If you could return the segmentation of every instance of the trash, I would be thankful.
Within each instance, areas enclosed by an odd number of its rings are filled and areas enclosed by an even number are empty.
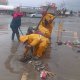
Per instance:
[[[39,66],[43,64],[42,63],[41,61],[35,61],[35,66]]]
[[[66,44],[68,47],[72,48],[72,43],[69,41],[67,41]]]
[[[43,65],[39,65],[41,66],[37,66],[34,68],[38,71],[41,71],[45,69],[45,66]]]
[[[71,41],[68,41],[64,42],[57,42],[58,45],[67,45],[71,47],[72,46],[72,42]]]
[[[31,61],[27,62],[30,64],[33,62]]]
[[[64,42],[57,42],[58,45],[66,45],[71,48],[73,47],[77,47],[80,48],[80,42],[78,41],[70,42],[72,41],[68,41]]]
[[[45,69],[45,65],[40,61],[38,61],[32,60],[34,61],[29,61],[28,63],[33,65],[31,66],[33,66],[35,70],[40,71],[44,69]]]
[[[56,74],[53,73],[45,70],[42,70],[40,76],[42,80],[45,80],[49,77],[54,77]]]
[[[62,42],[57,42],[58,45],[62,45],[64,43]]]
[[[48,76],[51,76],[49,77],[53,76],[53,77],[57,74],[55,74],[51,72],[47,71]]]
[[[28,73],[23,73],[22,78],[21,76],[21,80],[28,80]]]
[[[22,62],[24,62],[24,63],[29,61],[29,59],[30,61],[32,57],[30,56],[26,56],[28,57],[23,57],[19,60]]]
[[[44,70],[42,71],[41,72],[40,76],[42,80],[46,80],[47,76],[47,72]]]
[[[63,31],[65,32],[67,30],[64,29]]]
[[[34,67],[37,71],[41,71],[41,70],[45,69],[45,65],[40,61],[35,61],[34,66]]]
[[[74,41],[73,40],[73,45],[80,45],[80,41],[78,40]]]

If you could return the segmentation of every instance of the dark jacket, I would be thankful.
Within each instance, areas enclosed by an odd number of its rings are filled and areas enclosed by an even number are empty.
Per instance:
[[[22,14],[17,12],[14,12],[12,16],[13,16],[13,18],[11,22],[10,27],[13,29],[18,29],[21,25],[21,20]]]

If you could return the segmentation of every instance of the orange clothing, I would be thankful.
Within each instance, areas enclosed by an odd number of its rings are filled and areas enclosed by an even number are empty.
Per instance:
[[[39,29],[39,30],[45,37],[50,38],[51,34],[49,30],[41,25],[40,25],[38,29]]]
[[[43,53],[48,46],[49,42],[49,39],[44,37],[44,36],[37,34],[31,34],[29,35],[21,36],[20,39],[21,42],[23,42],[27,41],[29,45],[33,46],[34,48],[35,46],[33,54],[38,57],[40,57],[44,54]]]
[[[40,25],[38,29],[40,31],[44,34],[44,36],[48,38],[51,37],[51,34],[54,26],[52,22],[54,20],[55,16],[51,15],[53,14],[47,13],[44,17],[40,24]],[[45,19],[47,21],[47,25],[45,21]]]

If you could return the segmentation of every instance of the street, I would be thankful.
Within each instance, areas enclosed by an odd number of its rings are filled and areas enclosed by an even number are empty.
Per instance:
[[[64,18],[57,18],[55,21],[55,27],[54,27],[51,39],[51,45],[48,50],[47,52],[46,50],[46,57],[41,60],[46,64],[47,64],[49,71],[50,71],[56,74],[55,79],[53,80],[80,80],[80,51],[79,54],[76,50],[78,49],[73,49],[69,46],[67,45],[63,45],[59,46],[56,44],[57,40],[57,35],[56,31],[58,30],[59,22],[63,21],[63,30],[65,30],[62,34],[61,41],[65,42],[66,41],[74,41],[75,39],[74,32],[77,32],[78,36],[78,40],[80,40],[80,18],[78,17],[68,17]],[[39,72],[34,70],[33,66],[26,64],[28,63],[23,63],[19,61],[20,58],[23,53],[24,45],[17,41],[16,37],[15,36],[15,40],[16,41],[12,42],[11,37],[11,30],[9,26],[12,18],[10,17],[12,16],[4,15],[0,15],[0,80],[20,80],[21,78],[22,73],[25,72],[29,73],[28,80],[40,80],[40,79],[39,75],[40,76]],[[39,18],[30,18],[24,17],[26,18],[22,18],[22,22],[21,29],[24,35],[25,33],[26,35],[27,29],[30,26],[37,26],[37,25],[40,20]]]

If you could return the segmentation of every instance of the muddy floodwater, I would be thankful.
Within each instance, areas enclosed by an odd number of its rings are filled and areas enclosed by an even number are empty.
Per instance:
[[[47,68],[47,70],[56,74],[56,76],[49,80],[80,80],[80,52],[77,51],[80,50],[80,48],[74,48],[68,45],[57,45],[57,32],[59,24],[61,21],[63,24],[63,29],[62,36],[60,38],[61,41],[64,42],[69,41],[71,42],[76,40],[80,41],[80,18],[78,17],[68,17],[66,18],[59,18],[55,19],[55,24],[52,35],[51,40],[51,45],[46,51],[45,55],[42,59],[41,61],[44,63]],[[13,43],[11,40],[11,30],[9,26],[12,18],[10,17],[12,16],[4,15],[6,16],[0,15],[0,80],[21,80],[21,78],[23,73],[28,73],[28,80],[41,80],[40,77],[40,72],[36,70],[32,64],[27,63],[23,63],[19,61],[23,53],[24,45],[17,41],[17,39],[15,36],[15,40]],[[40,19],[38,18],[30,18],[24,17],[26,18],[22,18],[22,22],[21,29],[24,35],[25,33],[26,35],[27,28],[30,26],[36,26],[38,23]],[[75,38],[74,33],[75,32],[77,32],[77,39]]]

